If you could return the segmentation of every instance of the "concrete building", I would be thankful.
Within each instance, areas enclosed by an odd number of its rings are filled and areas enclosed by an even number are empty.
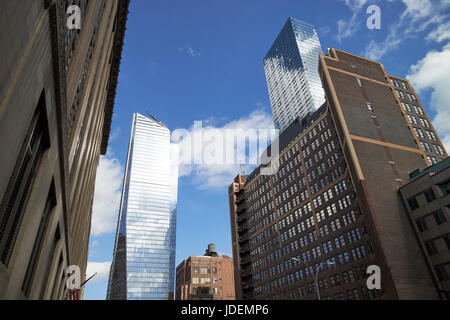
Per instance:
[[[450,299],[450,157],[440,162],[424,169],[418,169],[410,174],[411,180],[409,183],[400,188],[400,193],[412,225],[427,262],[435,284],[442,299]]]
[[[178,145],[170,142],[170,130],[163,124],[151,116],[145,116],[135,112],[129,143],[129,147],[123,183],[122,194],[117,227],[116,237],[107,295],[107,300],[173,300],[174,293],[177,204],[178,178]]]
[[[204,256],[192,256],[180,263],[176,269],[176,300],[235,300],[235,290],[233,260],[227,256],[219,256],[216,251],[216,245],[210,244]]]
[[[409,181],[409,172],[448,156],[409,81],[387,74],[382,64],[335,49],[329,49],[327,56],[321,55],[319,59],[319,72],[328,101],[315,112],[291,124],[280,136],[279,171],[273,176],[261,175],[259,167],[246,177],[239,175],[229,189],[229,195],[233,256],[236,273],[236,294],[238,299],[317,299],[318,291],[323,299],[438,299],[437,291],[397,190]],[[366,269],[371,264],[381,268],[381,290],[368,290]]]
[[[281,131],[285,130],[297,117],[304,117],[310,112],[317,110],[325,101],[325,97],[318,71],[318,61],[319,55],[323,53],[316,29],[315,27],[307,23],[294,18],[290,17],[271,47],[264,59],[264,66],[269,94],[274,120],[275,127]]]
[[[80,8],[81,20],[81,29],[69,31],[67,27],[67,8],[69,1],[59,0],[42,0],[38,1],[0,1],[0,58],[2,65],[0,72],[0,210],[0,299],[65,299],[68,295],[66,284],[66,268],[70,265],[80,266],[83,283],[86,269],[95,178],[100,154],[105,154],[107,149],[129,4],[129,0],[71,1]]]

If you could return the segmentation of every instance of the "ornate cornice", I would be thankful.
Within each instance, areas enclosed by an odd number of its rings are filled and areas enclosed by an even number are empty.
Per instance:
[[[128,16],[128,11],[130,0],[119,0],[116,16],[116,29],[112,51],[112,60],[109,79],[109,85],[105,109],[105,115],[103,127],[103,136],[101,144],[101,154],[104,155],[106,154],[111,129],[111,125],[118,81],[119,74],[125,35],[127,18]]]

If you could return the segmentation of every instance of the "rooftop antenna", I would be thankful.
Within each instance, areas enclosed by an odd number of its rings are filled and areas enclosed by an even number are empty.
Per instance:
[[[242,161],[240,161],[240,167],[241,175],[245,176],[243,175],[245,175],[244,167],[243,169]]]

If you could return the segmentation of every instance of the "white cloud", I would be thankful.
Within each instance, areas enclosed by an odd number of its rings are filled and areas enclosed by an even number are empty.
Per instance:
[[[431,89],[431,99],[430,103],[433,109],[436,113],[433,123],[447,150],[450,150],[450,92],[449,88],[450,78],[450,43],[448,43],[439,51],[431,51],[427,53],[425,57],[416,64],[411,67],[410,72],[407,76],[417,90],[421,91]]]
[[[109,152],[106,156],[101,156],[97,172],[94,197],[92,221],[91,232],[94,237],[106,233],[114,232],[116,227],[121,195],[121,191],[123,175],[123,169],[118,160],[112,157]]]
[[[187,45],[186,46],[177,48],[179,51],[187,54],[192,57],[199,57],[203,55],[199,52],[195,50],[194,50],[191,46]]]
[[[89,257],[94,256],[96,253],[96,249],[95,251],[96,246],[100,243],[99,242],[98,240],[93,240],[89,248]]]
[[[110,135],[109,140],[109,142],[111,142],[115,140],[121,135],[122,131],[120,127],[116,127],[112,132]]]
[[[183,156],[180,157],[179,177],[191,176],[194,184],[201,189],[216,188],[222,188],[231,184],[233,180],[240,171],[240,163],[229,164],[223,164],[211,162],[208,164],[204,162],[205,151],[209,145],[216,150],[222,148],[215,142],[222,143],[215,140],[211,144],[203,143],[203,149],[196,149],[192,147],[192,142],[185,139],[179,143],[180,150],[180,154],[186,154],[191,155],[192,159],[200,159],[202,164],[187,164],[183,163]],[[271,115],[259,109],[253,112],[249,115],[229,122],[221,126],[212,126],[218,122],[210,119],[206,125],[202,127],[203,137],[217,135],[225,136],[226,130],[243,130],[244,132],[250,129],[265,129],[270,130],[274,128],[272,117]],[[233,149],[235,153],[235,159],[246,154],[249,156],[248,148],[239,148],[235,145]],[[251,159],[247,156],[247,161],[242,165],[247,173],[256,166],[249,163]],[[249,137],[248,142],[257,144],[257,137]],[[192,136],[194,131],[194,125],[188,131]],[[260,107],[261,103],[256,105]],[[221,162],[226,163],[226,161]]]
[[[108,279],[111,264],[111,260],[107,262],[88,262],[86,272],[86,279],[97,273],[97,275],[89,281],[91,282],[100,281],[107,279]]]
[[[411,38],[433,26],[438,26],[449,18],[450,0],[401,0],[406,7],[400,16],[397,22],[389,26],[388,36],[381,42],[371,40],[365,50],[364,56],[370,59],[377,60],[381,59],[386,54],[391,51],[396,49],[406,39]]]
[[[427,36],[427,40],[433,40],[437,42],[442,42],[445,40],[450,40],[450,22],[446,22],[448,23],[442,24],[440,25]]]
[[[340,44],[343,39],[351,37],[357,30],[361,23],[361,19],[359,18],[360,12],[361,14],[363,8],[368,1],[369,0],[340,0],[345,2],[346,6],[349,7],[352,12],[352,17],[349,19],[340,19],[338,22],[338,33],[336,37],[337,40]]]

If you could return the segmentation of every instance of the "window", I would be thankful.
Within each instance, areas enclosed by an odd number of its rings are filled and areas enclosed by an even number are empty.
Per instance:
[[[195,284],[199,284],[199,278],[195,277],[193,278],[192,279],[192,283]]]
[[[438,145],[434,145],[437,151],[437,153],[442,154],[440,155],[444,155],[445,154],[442,148],[440,148],[442,147]]]
[[[437,276],[439,280],[440,281],[444,281],[449,280],[449,277],[447,272],[445,268],[445,265],[439,265],[441,266],[436,266],[435,269]]]
[[[411,108],[409,104],[407,103],[403,103],[403,102],[401,103],[403,108],[405,112],[411,112]]]
[[[437,199],[436,198],[436,197],[432,189],[429,189],[425,191],[424,194],[427,201],[429,203]]]
[[[425,248],[426,246],[427,251],[430,256],[436,254],[438,252],[436,247],[433,241],[429,241],[425,243]]]
[[[422,142],[422,140],[420,143],[423,149],[427,152],[432,152],[430,145],[426,142]]]
[[[52,183],[47,199],[41,219],[40,225],[34,241],[34,245],[22,286],[22,291],[27,298],[30,292],[31,287],[34,276],[39,259],[40,254],[47,228],[51,213],[56,203],[56,198],[54,184]]]
[[[415,125],[419,124],[418,123],[416,117],[409,115],[407,115],[407,117],[410,123],[414,124]]]
[[[203,274],[209,274],[210,272],[210,268],[200,268],[200,273]]]
[[[425,138],[424,134],[422,130],[418,128],[413,128],[415,133],[416,133],[417,136],[421,138]]]
[[[354,288],[353,293],[354,300],[359,300],[359,294],[357,289],[355,289]]]
[[[430,164],[437,164],[438,162],[436,158],[431,156],[427,156],[427,158]]]
[[[405,96],[403,92],[398,90],[396,90],[398,97],[402,99],[405,99]]]
[[[427,225],[424,219],[421,219],[416,222],[418,228],[420,232],[423,232],[427,230]]]
[[[362,87],[363,86],[362,82],[360,78],[356,78],[358,86]]]
[[[391,79],[391,82],[394,86],[399,87],[399,82],[397,80]]]
[[[35,112],[28,128],[27,134],[23,142],[15,167],[13,171],[5,193],[0,205],[0,260],[3,264],[8,265],[21,224],[31,190],[44,152],[49,146],[49,139],[47,125],[46,106],[44,93],[40,98]]]
[[[412,198],[408,200],[408,203],[411,210],[412,211],[417,210],[415,209],[419,208],[418,202],[417,202],[416,198]]]
[[[433,215],[437,224],[440,225],[448,221],[444,214],[441,210],[439,210],[435,212],[434,211]]]
[[[448,249],[450,249],[450,235],[446,235],[445,237],[444,235],[444,240],[446,244]]]

